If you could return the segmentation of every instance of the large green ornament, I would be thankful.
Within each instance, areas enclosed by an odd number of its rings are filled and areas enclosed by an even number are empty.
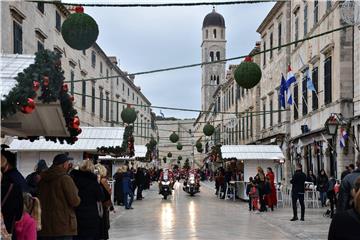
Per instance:
[[[182,156],[178,156],[178,159],[179,161],[182,160]]]
[[[166,155],[170,158],[172,157],[172,153],[170,152]]]
[[[253,62],[251,57],[246,57],[244,61],[235,69],[234,76],[236,81],[238,85],[246,89],[250,89],[254,87],[258,84],[261,79],[262,74],[260,68],[257,64]]]
[[[176,143],[179,139],[179,137],[174,131],[170,136],[169,138],[171,142]]]
[[[177,149],[180,150],[184,149],[183,148],[182,144],[180,143],[177,144]]]
[[[201,153],[203,152],[203,148],[197,148],[197,150],[200,154]]]
[[[206,136],[210,136],[214,133],[215,129],[214,126],[209,123],[208,123],[204,126],[203,131],[203,132]]]
[[[198,141],[195,146],[196,146],[197,149],[201,149],[202,147],[202,143]]]
[[[98,26],[96,22],[92,17],[87,14],[83,13],[83,9],[79,8],[76,9],[76,13],[71,14],[63,23],[61,29],[62,36],[64,40],[71,48],[79,50],[84,50],[90,47],[96,42],[99,32]]]
[[[134,108],[131,108],[129,105],[127,108],[123,109],[121,113],[121,117],[123,121],[124,122],[129,124],[134,123],[137,117],[137,114]]]

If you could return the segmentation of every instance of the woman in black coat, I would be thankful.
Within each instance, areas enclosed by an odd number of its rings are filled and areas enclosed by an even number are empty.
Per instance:
[[[93,163],[89,160],[84,160],[83,164],[79,170],[73,170],[71,174],[76,185],[79,191],[78,194],[81,200],[80,205],[76,208],[77,226],[78,236],[74,239],[80,240],[84,239],[89,240],[95,240],[99,239],[100,229],[100,215],[98,207],[98,202],[102,203],[100,202],[103,200],[104,196],[96,175],[94,173],[94,167]]]
[[[346,211],[342,211],[335,214],[330,225],[329,233],[328,236],[328,240],[358,240],[360,235],[360,189],[360,176],[355,182],[355,186],[351,193],[354,197],[354,207]]]
[[[324,169],[321,169],[320,173],[317,179],[317,189],[320,193],[320,198],[322,206],[323,207],[325,206],[326,200],[326,195],[328,183],[328,178],[327,174],[326,174]]]
[[[118,205],[123,206],[123,193],[122,186],[123,170],[124,172],[123,167],[119,167],[117,171],[113,177],[114,181],[115,179],[114,190],[114,203],[116,203]]]

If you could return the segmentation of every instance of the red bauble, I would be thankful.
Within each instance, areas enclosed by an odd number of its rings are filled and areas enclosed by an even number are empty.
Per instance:
[[[65,82],[62,86],[62,88],[64,92],[68,92],[68,86]]]
[[[43,79],[43,84],[44,86],[48,86],[49,84],[49,77],[48,76],[44,76]]]
[[[33,111],[35,108],[35,103],[33,99],[29,98],[27,100],[27,104],[26,106],[22,106],[21,108],[21,112],[22,112],[26,114],[30,114],[29,113],[33,112]]]
[[[78,13],[84,13],[84,8],[81,6],[76,6],[75,8],[75,12]]]
[[[33,89],[35,92],[39,90],[40,86],[40,83],[37,81],[33,81]]]
[[[72,123],[72,128],[76,128],[75,129],[79,128],[80,124],[80,119],[76,116],[75,116]]]

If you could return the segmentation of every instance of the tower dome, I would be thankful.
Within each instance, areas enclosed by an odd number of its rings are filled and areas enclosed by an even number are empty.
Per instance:
[[[205,16],[204,20],[203,21],[203,28],[211,26],[213,26],[225,28],[225,21],[223,16],[215,11],[215,8],[213,8],[213,11]]]

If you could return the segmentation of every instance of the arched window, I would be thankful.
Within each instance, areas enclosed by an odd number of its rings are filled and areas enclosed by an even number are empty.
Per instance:
[[[220,83],[219,76],[218,74],[216,81],[217,85],[221,84]]]
[[[213,75],[211,75],[210,78],[210,82],[214,81],[213,80]]]
[[[206,40],[208,37],[208,30],[206,30]]]
[[[214,60],[214,53],[212,50],[210,53],[210,61],[213,62]]]
[[[219,61],[220,59],[220,51],[217,51],[216,54],[216,60]]]
[[[224,39],[224,31],[225,30],[221,29],[221,39]]]
[[[217,39],[216,38],[216,29],[213,29],[213,38]]]

